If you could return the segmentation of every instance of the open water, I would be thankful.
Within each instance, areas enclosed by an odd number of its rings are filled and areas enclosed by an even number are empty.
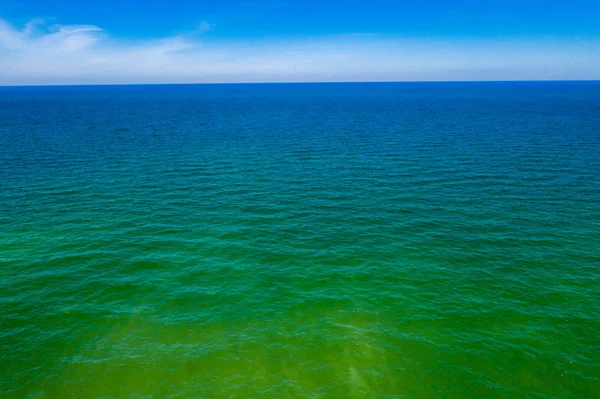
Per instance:
[[[0,88],[0,398],[529,398],[600,398],[600,82],[514,83],[419,83],[38,87]]]

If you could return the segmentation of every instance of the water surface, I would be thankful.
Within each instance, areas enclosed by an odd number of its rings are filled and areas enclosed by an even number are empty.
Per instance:
[[[224,85],[0,88],[0,398],[598,398],[600,389],[600,82],[468,83]]]

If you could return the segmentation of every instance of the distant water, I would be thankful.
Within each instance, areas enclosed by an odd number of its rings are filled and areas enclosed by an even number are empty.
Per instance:
[[[0,398],[600,398],[600,82],[524,83],[319,84],[0,88]]]

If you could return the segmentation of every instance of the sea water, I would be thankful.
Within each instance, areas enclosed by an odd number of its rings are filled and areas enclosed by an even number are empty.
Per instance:
[[[0,398],[600,398],[600,82],[513,83],[412,83],[38,87],[0,88]]]

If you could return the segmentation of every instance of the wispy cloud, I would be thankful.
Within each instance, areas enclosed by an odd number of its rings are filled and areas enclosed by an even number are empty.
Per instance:
[[[29,51],[58,52],[80,50],[87,48],[94,44],[99,37],[97,34],[103,30],[95,26],[87,25],[72,25],[68,26],[56,25],[48,26],[41,20],[37,19],[28,23],[20,30],[16,29],[7,22],[0,18],[0,51],[12,51],[18,53],[23,53]]]
[[[134,41],[113,38],[99,27],[88,25],[53,26],[36,19],[19,29],[0,18],[0,85],[45,84],[160,83],[203,82],[353,81],[402,80],[515,80],[542,79],[600,79],[600,44],[596,41],[572,41],[532,40],[484,42],[386,38],[373,35],[348,35],[307,39],[239,41],[223,41],[210,38],[213,25],[201,21],[196,31],[157,40]]]
[[[214,27],[214,25],[209,23],[205,21],[201,21],[198,27],[198,32],[202,34],[207,32],[213,29]]]

